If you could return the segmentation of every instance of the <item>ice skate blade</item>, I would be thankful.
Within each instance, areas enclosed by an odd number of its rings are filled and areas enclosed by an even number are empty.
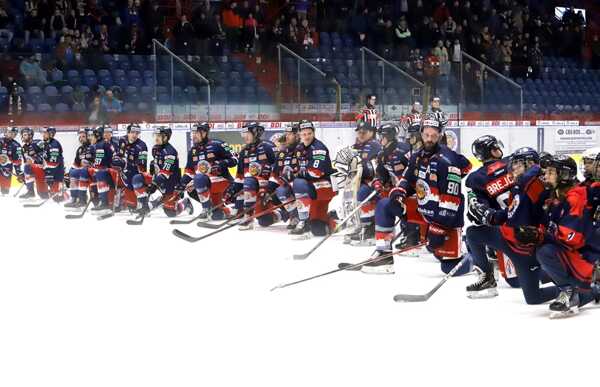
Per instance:
[[[562,319],[572,317],[578,314],[579,314],[579,307],[576,306],[567,311],[551,311],[549,318],[554,320],[555,319]]]
[[[498,292],[496,288],[492,288],[494,289],[488,289],[481,291],[469,291],[467,297],[471,299],[481,299],[492,298],[498,296]]]
[[[367,240],[359,241],[351,241],[350,245],[352,246],[359,247],[370,247],[375,246],[375,240],[371,239]]]
[[[383,265],[381,266],[363,266],[360,271],[365,274],[386,275],[395,273],[393,265]]]

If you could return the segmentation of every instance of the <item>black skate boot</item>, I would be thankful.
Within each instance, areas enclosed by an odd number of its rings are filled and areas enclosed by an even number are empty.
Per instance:
[[[600,303],[600,261],[598,261],[594,264],[594,268],[592,273],[591,288],[594,295],[594,299],[596,304]]]
[[[73,200],[65,204],[64,207],[66,209],[71,209],[71,210],[80,208],[81,206],[80,201],[77,199],[73,199]]]
[[[300,220],[294,229],[290,230],[289,234],[301,237],[308,236],[310,235],[310,225],[308,221],[306,220]]]
[[[29,191],[28,191],[23,194],[22,193],[19,197],[19,199],[23,200],[27,200],[35,198],[36,195],[35,194],[33,190]]]
[[[289,221],[286,227],[288,230],[292,230],[296,228],[296,227],[299,222],[299,218],[297,216],[293,216],[291,217],[290,217]]]
[[[393,256],[390,255],[389,257],[378,260],[374,262],[368,263],[361,267],[361,272],[367,274],[394,274],[394,265]],[[370,259],[376,259],[384,255],[388,255],[392,253],[391,251],[387,250],[376,250]]]
[[[497,283],[493,271],[483,272],[479,275],[478,281],[466,287],[468,293],[468,297],[473,299],[488,298],[494,297],[498,295],[497,287]]]
[[[549,307],[550,311],[550,318],[554,319],[567,317],[575,315],[579,313],[579,297],[577,291],[573,287],[569,286],[561,287],[561,291],[556,299],[551,303]]]
[[[362,226],[359,233],[351,236],[351,240],[350,244],[353,246],[375,246],[375,224],[368,224]]]

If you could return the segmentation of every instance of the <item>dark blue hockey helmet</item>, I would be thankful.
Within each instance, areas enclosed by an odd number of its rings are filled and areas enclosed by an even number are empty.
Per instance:
[[[389,141],[396,141],[398,137],[400,130],[398,126],[394,124],[387,123],[379,126],[377,130],[377,135],[382,138],[386,138]]]
[[[538,165],[540,160],[538,152],[534,149],[530,147],[521,147],[514,151],[510,158],[511,163],[519,161],[530,161]]]
[[[554,168],[556,171],[558,179],[558,186],[561,187],[566,186],[570,186],[577,183],[577,173],[578,171],[577,164],[574,159],[567,155],[560,154],[558,155],[554,155],[548,162],[547,168]]]
[[[261,138],[263,133],[264,133],[264,127],[258,122],[253,121],[249,122],[245,122],[242,128],[242,133],[252,133],[256,141],[257,140]]]
[[[52,127],[43,127],[42,129],[42,133],[48,133],[52,138],[56,133],[56,128]]]
[[[491,154],[493,150],[503,150],[503,143],[494,136],[490,135],[485,135],[478,138],[473,142],[472,147],[472,152],[475,157],[480,161],[484,161],[493,158]]]
[[[139,124],[137,123],[131,123],[126,127],[128,128],[126,130],[128,134],[132,132],[135,133],[141,133],[141,128]]]
[[[207,133],[210,132],[210,124],[207,122],[199,122],[192,125],[192,131],[203,131]]]
[[[170,140],[172,133],[172,132],[171,128],[164,126],[159,126],[161,127],[157,127],[154,131],[154,135],[162,135],[166,140],[164,141],[168,142]]]

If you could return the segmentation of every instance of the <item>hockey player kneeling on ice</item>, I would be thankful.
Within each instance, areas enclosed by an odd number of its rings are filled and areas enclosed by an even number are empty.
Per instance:
[[[43,170],[44,168],[45,181],[55,202],[61,202],[65,199],[61,193],[62,189],[62,185],[64,178],[64,165],[63,150],[61,144],[54,138],[56,134],[56,129],[53,127],[44,127],[42,130],[43,141],[42,146]]]
[[[573,159],[565,155],[555,155],[546,168],[544,179],[546,185],[550,192],[550,203],[547,209],[547,216],[546,231],[543,244],[535,251],[542,268],[560,289],[559,295],[550,305],[551,317],[559,317],[578,313],[578,308],[593,300],[597,294],[593,293],[591,287],[594,265],[600,257],[600,242],[598,238],[597,230],[593,225],[593,219],[588,207],[587,188],[578,184],[577,177],[577,164]]]
[[[485,135],[476,139],[472,145],[472,153],[483,165],[467,177],[466,187],[470,189],[468,196],[468,209],[467,218],[474,224],[470,227],[478,227],[482,226],[480,212],[485,208],[489,208],[495,211],[504,210],[508,207],[510,196],[510,190],[515,183],[509,168],[509,158],[503,158],[503,144],[495,136]],[[497,265],[503,278],[513,287],[518,287],[518,279],[512,262],[500,252],[487,247],[485,261],[481,262],[473,261],[474,265],[478,266],[482,273],[478,281],[466,288],[471,298],[479,298],[492,297],[498,295],[495,272],[495,266]]]
[[[113,158],[115,151],[113,144],[104,140],[104,127],[101,126],[94,129],[90,138],[91,146],[91,151],[93,155],[93,162],[90,168],[82,168],[79,177],[80,183],[84,183],[88,180],[91,181],[90,192],[95,207],[90,210],[97,215],[106,214],[112,210],[115,192],[115,179],[117,172],[112,167]]]
[[[137,199],[134,190],[133,183],[133,179],[136,175],[145,173],[147,172],[148,150],[146,143],[139,138],[141,132],[141,128],[137,123],[132,123],[127,126],[127,135],[123,137],[119,140],[119,145],[116,156],[113,157],[113,167],[119,170],[118,181],[117,187],[124,192],[121,201],[114,206],[118,211],[122,205],[126,206],[131,212],[135,212],[137,208]]]
[[[23,169],[24,175],[24,181],[26,192],[19,196],[20,199],[30,199],[35,198],[35,190],[37,189],[38,195],[42,198],[48,198],[48,187],[45,181],[45,177],[43,167],[43,150],[42,143],[39,139],[34,139],[34,131],[30,128],[26,127],[21,129],[22,151],[24,165]]]
[[[294,177],[294,172],[299,170],[296,148],[299,142],[299,127],[297,122],[285,128],[285,133],[281,140],[282,142],[281,146],[276,153],[276,160],[269,182],[270,191],[274,189],[276,200],[280,203],[289,203],[284,206],[284,211],[277,211],[258,220],[263,224],[274,223],[280,219],[284,221],[288,219],[287,230],[293,230],[299,222],[297,206],[294,196],[292,185]]]
[[[94,157],[89,137],[93,135],[92,130],[88,128],[81,128],[78,132],[79,147],[76,149],[74,161],[68,173],[68,186],[70,191],[71,201],[65,204],[64,208],[77,208],[84,207],[87,203],[87,193],[89,186],[89,180],[88,169],[94,162]]]
[[[11,187],[13,173],[21,184],[25,182],[24,175],[21,167],[22,163],[22,149],[20,144],[15,139],[18,132],[17,128],[13,127],[11,128],[7,128],[4,138],[0,138],[0,194],[3,196],[8,194]]]
[[[542,274],[539,263],[535,257],[535,250],[543,238],[539,228],[543,215],[544,197],[547,196],[541,176],[538,153],[530,147],[523,147],[518,149],[511,155],[509,167],[513,176],[514,184],[510,192],[510,202],[507,209],[501,210],[496,210],[480,203],[474,203],[468,211],[482,226],[469,228],[466,234],[469,250],[475,263],[485,272],[491,270],[486,253],[486,246],[501,252],[511,260],[515,268],[520,286],[523,292],[525,300],[528,304],[540,304],[553,299],[558,295],[558,288],[554,286],[540,288],[540,281]]]
[[[326,235],[335,228],[334,220],[328,216],[328,204],[334,196],[330,178],[333,172],[329,151],[324,143],[315,138],[315,129],[311,121],[305,120],[299,122],[300,143],[297,148],[297,156],[299,169],[293,182],[293,191],[298,204],[298,211],[299,221],[296,227],[290,231],[292,235],[308,236],[310,231],[314,236],[322,236]]]
[[[232,153],[228,144],[219,140],[209,138],[210,126],[209,122],[201,122],[193,125],[191,130],[192,140],[192,145],[188,152],[188,156],[181,182],[182,190],[186,190],[191,198],[201,203],[206,219],[221,220],[231,215],[228,207],[213,208],[222,204],[224,193],[233,182],[233,178],[229,172],[229,168],[237,165],[237,159]]]
[[[234,214],[244,211],[245,215],[240,224],[239,230],[248,230],[253,228],[253,219],[250,218],[255,209],[259,193],[265,192],[260,190],[266,188],[275,160],[274,150],[275,146],[271,141],[261,139],[264,132],[264,127],[257,122],[249,122],[244,124],[241,134],[245,145],[239,153],[236,174],[234,183],[229,186],[225,193],[224,200],[229,202],[235,199],[235,209]]]
[[[409,163],[396,187],[390,191],[389,197],[381,200],[377,203],[375,214],[377,256],[391,252],[395,218],[402,218],[408,215],[408,220],[415,220],[420,216],[407,211],[407,200],[411,195],[416,194],[418,213],[422,218],[421,223],[427,227],[427,248],[441,263],[441,268],[444,273],[449,273],[461,260],[461,229],[463,225],[464,200],[461,191],[461,177],[467,174],[471,166],[467,159],[444,146],[438,143],[442,135],[440,125],[434,114],[425,114],[421,123],[422,149],[413,153]],[[368,273],[393,273],[393,258],[391,257],[362,267],[362,271]],[[462,275],[472,270],[469,263],[462,266],[454,275]],[[467,255],[464,259],[470,259]]]
[[[381,150],[381,145],[375,138],[376,128],[363,121],[358,121],[356,129],[357,134],[356,141],[352,148],[357,153],[360,160],[358,167],[358,171],[360,179],[356,202],[361,202],[367,198],[373,190],[371,185],[375,177],[376,159]],[[355,245],[374,245],[375,230],[374,229],[374,214],[376,198],[361,206],[360,215],[360,228],[357,228],[354,233],[348,235],[351,243]]]
[[[177,150],[169,143],[172,132],[170,128],[164,127],[160,127],[154,130],[155,144],[152,149],[152,153],[153,159],[150,168],[150,174],[144,173],[135,175],[132,182],[138,203],[138,214],[143,215],[162,205],[165,214],[170,217],[174,217],[185,211],[189,214],[193,214],[193,207],[189,198],[181,198],[182,192],[175,190],[179,183],[181,175]]]

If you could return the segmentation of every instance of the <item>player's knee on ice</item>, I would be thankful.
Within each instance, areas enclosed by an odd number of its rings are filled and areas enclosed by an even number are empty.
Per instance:
[[[377,226],[389,228],[390,227],[394,227],[395,223],[397,217],[403,217],[403,210],[401,205],[396,200],[392,200],[388,198],[384,198],[379,200],[376,206],[375,211],[375,222]]]
[[[197,200],[202,203],[208,202],[210,199],[210,193],[211,183],[210,179],[207,175],[203,174],[198,174],[194,176],[193,181],[194,187],[196,191],[197,195]]]
[[[138,190],[144,187],[145,185],[145,181],[144,177],[140,174],[136,174],[132,179],[132,185],[134,189],[134,190]]]
[[[434,257],[440,261],[441,265],[441,271],[445,274],[447,274],[458,265],[461,260],[464,259],[469,260],[463,264],[453,276],[460,276],[466,274],[472,270],[472,263],[470,255],[465,255],[464,257],[458,258],[446,259],[438,256],[434,254]]]
[[[311,231],[314,236],[326,236],[328,233],[328,223],[322,220],[311,220],[310,223]]]

